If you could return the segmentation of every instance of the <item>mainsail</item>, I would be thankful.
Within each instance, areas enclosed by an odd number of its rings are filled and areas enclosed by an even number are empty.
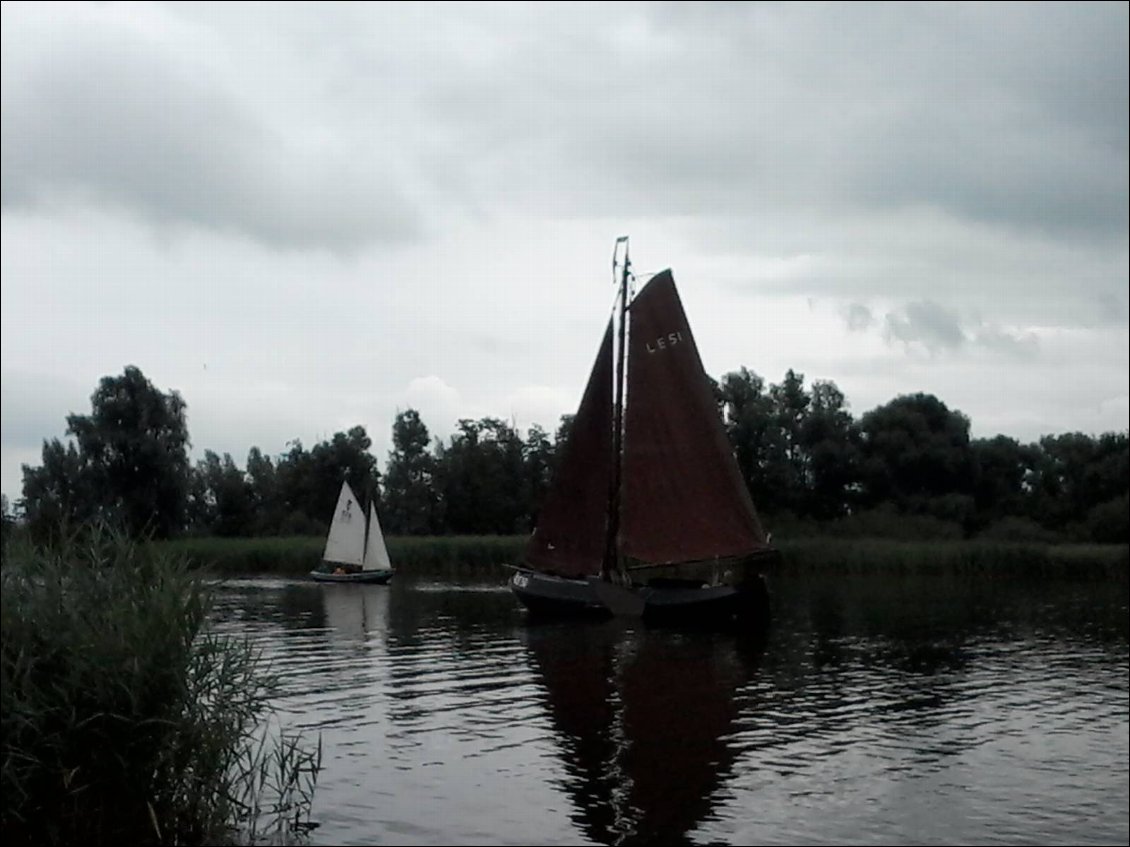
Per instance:
[[[670,270],[657,274],[642,288],[630,305],[627,393],[625,408],[620,552],[634,563],[661,564],[746,555],[766,548],[765,535],[731,449]]]
[[[328,562],[356,565],[362,565],[365,548],[365,518],[354,494],[347,482],[343,481],[322,559]]]
[[[599,573],[604,555],[613,451],[612,442],[612,324],[610,320],[558,465],[556,477],[539,513],[537,525],[527,544],[524,558],[529,565],[539,570],[567,576],[577,576]]]
[[[610,531],[615,533],[615,554],[626,559],[628,565],[658,565],[745,556],[768,548],[763,529],[733,454],[670,270],[654,275],[628,306],[627,381],[624,407],[619,491],[610,493],[615,471],[612,319],[608,325],[550,491],[525,551],[525,562],[536,570],[566,576],[595,575],[615,565],[606,561]],[[617,522],[610,511],[618,506]]]

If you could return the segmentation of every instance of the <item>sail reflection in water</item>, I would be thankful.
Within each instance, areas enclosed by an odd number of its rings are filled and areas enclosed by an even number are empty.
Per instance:
[[[389,594],[387,587],[361,586],[343,584],[325,584],[321,589],[327,625],[331,628],[334,637],[343,641],[364,643],[372,641],[382,645],[387,637]]]
[[[565,788],[577,807],[575,821],[592,841],[605,844],[680,843],[710,815],[713,799],[732,770],[735,753],[728,743],[739,708],[738,692],[756,668],[765,642],[701,633],[628,628],[621,620],[585,623],[532,625],[520,633],[541,679],[564,759]]]

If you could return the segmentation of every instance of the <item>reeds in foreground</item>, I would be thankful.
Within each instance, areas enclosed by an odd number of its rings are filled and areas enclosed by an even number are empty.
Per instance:
[[[209,588],[184,559],[103,531],[96,531],[51,549],[8,549],[2,570],[0,668],[2,688],[2,831],[4,844],[178,844],[252,843],[268,835],[274,842],[292,840],[309,827],[309,808],[320,765],[320,750],[303,749],[298,739],[266,730],[274,681],[250,643],[217,634],[208,628]]]

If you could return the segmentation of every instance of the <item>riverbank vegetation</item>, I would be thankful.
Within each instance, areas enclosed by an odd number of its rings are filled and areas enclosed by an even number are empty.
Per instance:
[[[185,401],[175,392],[161,393],[134,366],[120,377],[103,377],[92,398],[91,414],[67,416],[68,441],[45,441],[41,467],[24,466],[23,496],[15,512],[30,534],[41,541],[94,519],[111,521],[130,534],[171,538],[219,536],[224,538],[324,535],[343,479],[364,499],[376,499],[384,532],[391,536],[510,536],[530,532],[568,437],[571,418],[564,416],[554,436],[535,425],[524,434],[500,419],[462,420],[447,441],[434,440],[416,410],[399,412],[392,425],[392,448],[380,473],[366,428],[356,426],[308,449],[296,440],[274,457],[252,446],[244,465],[208,450],[196,464],[189,462]],[[789,370],[776,385],[742,367],[713,384],[718,408],[743,477],[765,524],[781,537],[845,537],[929,541],[942,539],[1045,543],[1130,543],[1130,432],[1047,435],[1027,445],[1006,436],[972,439],[970,419],[930,394],[903,395],[855,419],[834,382],[817,380],[808,387],[802,375]]]
[[[259,575],[302,576],[320,565],[326,541],[321,535],[253,538],[187,537],[160,542],[159,546],[216,575]],[[506,564],[518,563],[527,537],[516,536],[450,536],[428,537],[396,536],[385,538],[390,558],[400,573],[440,574],[451,576],[502,573]]]
[[[8,542],[2,569],[0,667],[3,748],[1,828],[5,845],[80,844],[205,844],[252,843],[269,838],[280,844],[305,830],[321,755],[294,735],[268,729],[269,701],[277,685],[250,644],[215,633],[208,627],[209,588],[183,557],[95,529],[46,549]]]
[[[773,538],[781,553],[778,573],[872,573],[969,575],[1094,580],[1126,582],[1130,573],[1130,545],[1069,544],[984,540],[938,539],[927,542],[886,538],[798,537]],[[494,536],[388,537],[389,554],[401,577],[468,579],[503,582],[511,572],[506,566],[520,563],[527,535]],[[187,538],[162,542],[171,551],[216,576],[303,576],[319,564],[325,541],[316,535],[282,538]]]

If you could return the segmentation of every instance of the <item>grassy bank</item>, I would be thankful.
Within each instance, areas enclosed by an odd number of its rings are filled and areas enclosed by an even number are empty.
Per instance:
[[[781,568],[797,572],[940,574],[994,577],[1022,577],[1108,580],[1126,582],[1130,568],[1130,545],[1056,544],[970,540],[944,540],[924,542],[864,538],[858,539],[802,538],[782,540],[779,544],[782,554]]]
[[[319,765],[319,753],[301,747],[297,737],[267,732],[265,722],[276,683],[248,643],[220,636],[208,630],[209,588],[185,560],[156,548],[97,533],[50,550],[9,546],[2,567],[0,674],[2,695],[2,830],[4,844],[251,844],[265,837],[281,843],[303,830]]]
[[[161,543],[162,548],[174,554],[183,556],[194,565],[222,575],[259,575],[302,576],[319,566],[325,545],[325,538],[310,536],[235,538],[185,538]],[[388,537],[386,543],[392,563],[401,572],[457,577],[506,572],[502,565],[519,562],[526,540],[525,536],[436,536],[432,537]]]
[[[862,538],[848,539],[815,537],[777,540],[782,555],[781,568],[796,572],[892,572],[1078,578],[1126,581],[1130,566],[1130,546],[983,541],[910,541]],[[506,572],[502,565],[520,563],[526,536],[443,536],[439,537],[392,537],[386,540],[393,563],[402,572],[452,577],[497,575],[501,580]],[[198,566],[226,575],[249,574],[304,575],[319,564],[325,540],[317,537],[223,539],[219,538],[184,539],[166,543],[169,550],[182,554]]]

